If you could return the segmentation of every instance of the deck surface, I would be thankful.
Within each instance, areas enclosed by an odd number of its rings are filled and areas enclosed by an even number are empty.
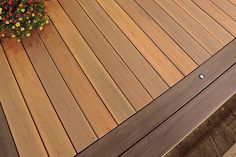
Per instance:
[[[12,152],[15,156],[26,157],[72,157],[105,135],[117,126],[142,109],[196,69],[229,43],[236,37],[236,0],[127,0],[49,0],[47,8],[51,21],[42,31],[34,31],[31,36],[20,43],[11,38],[1,42],[0,51],[0,100],[3,110],[0,114],[0,121],[7,121],[2,125],[10,127],[3,129],[5,133],[8,128],[14,140],[7,143],[14,149],[13,142],[18,152]],[[0,138],[3,131],[0,124]]]

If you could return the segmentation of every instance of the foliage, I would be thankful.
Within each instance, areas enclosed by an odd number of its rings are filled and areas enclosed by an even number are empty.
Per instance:
[[[32,29],[39,28],[41,31],[43,28],[43,26],[49,22],[49,19],[45,10],[45,1],[43,0],[2,0],[0,3],[0,39],[2,39],[8,37],[15,37],[20,41],[23,37],[27,37],[30,36],[30,32]]]

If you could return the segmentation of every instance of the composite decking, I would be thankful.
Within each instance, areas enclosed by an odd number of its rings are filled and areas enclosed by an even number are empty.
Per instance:
[[[0,150],[3,153],[12,148],[12,154],[4,156],[37,157],[72,157],[102,137],[162,95],[183,79],[188,78],[193,71],[217,54],[217,53],[236,38],[236,0],[125,0],[49,0],[47,8],[51,21],[42,31],[33,31],[31,37],[26,39],[19,43],[12,39],[8,39],[1,42],[0,53],[0,100],[3,112],[0,112],[0,120],[4,122],[0,127],[0,137],[12,137],[11,141],[7,141]],[[123,155],[127,156],[138,155],[135,147]],[[153,138],[151,136],[146,138],[145,144]],[[235,63],[235,57],[230,61]]]

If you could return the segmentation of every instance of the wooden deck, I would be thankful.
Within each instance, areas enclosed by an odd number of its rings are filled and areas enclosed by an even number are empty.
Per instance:
[[[0,100],[2,107],[0,114],[0,138],[6,139],[0,145],[0,152],[6,156],[35,157],[72,157],[79,153],[93,143],[109,133],[119,132],[119,127],[134,128],[148,128],[148,132],[141,131],[139,136],[144,136],[155,128],[154,123],[148,121],[149,117],[155,114],[152,118],[167,117],[181,106],[191,100],[184,94],[195,96],[217,78],[236,63],[236,0],[117,0],[49,0],[47,8],[51,21],[42,31],[34,31],[31,36],[20,43],[11,38],[1,42],[0,51]],[[109,154],[103,154],[102,148],[98,154],[86,155],[87,151],[82,152],[79,156],[120,156],[138,156],[138,149],[155,137],[155,132],[145,138],[141,144],[134,145],[141,139],[130,134],[133,140],[126,144],[117,142],[122,138],[113,138],[115,145],[110,150]],[[210,75],[202,82],[197,81],[199,74],[204,71]],[[155,108],[155,113],[147,110],[148,106],[157,106],[154,104],[162,104],[161,108]],[[140,121],[133,116],[144,112],[148,113]],[[174,91],[178,97],[174,102],[171,98]],[[235,68],[227,73],[233,76]],[[166,123],[173,126],[173,120]],[[132,129],[128,131],[123,133],[132,133]],[[168,104],[176,103],[169,108]],[[125,135],[115,136],[125,138]],[[117,152],[111,153],[116,148]],[[144,150],[142,155],[147,155]],[[156,123],[162,122],[156,119]],[[213,113],[210,111],[205,114]]]

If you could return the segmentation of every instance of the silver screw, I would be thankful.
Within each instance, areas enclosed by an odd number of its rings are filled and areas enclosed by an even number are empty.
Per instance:
[[[200,74],[199,77],[200,79],[204,79],[206,77],[202,74]]]

